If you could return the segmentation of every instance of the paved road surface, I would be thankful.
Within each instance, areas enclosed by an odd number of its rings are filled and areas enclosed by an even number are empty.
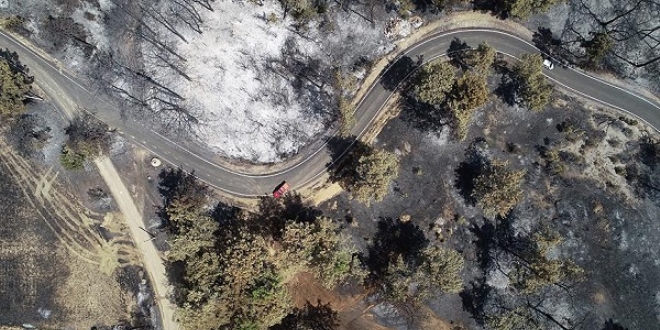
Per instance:
[[[199,178],[232,195],[245,197],[258,196],[270,192],[276,185],[285,180],[295,188],[302,186],[325,172],[326,166],[331,160],[327,148],[322,147],[315,150],[311,150],[306,158],[282,171],[255,175],[236,172],[217,165],[180,146],[157,133],[149,130],[134,121],[120,119],[118,112],[110,103],[95,95],[88,90],[84,81],[60,71],[51,63],[22,45],[8,35],[0,33],[0,46],[18,52],[22,62],[28,66],[38,82],[51,99],[63,106],[72,107],[76,105],[94,112],[96,116],[121,132],[127,138],[151,151],[170,163],[181,166],[186,170],[194,170]],[[623,89],[594,78],[575,70],[556,66],[554,70],[544,72],[552,81],[588,98],[623,111],[631,113],[641,118],[656,128],[660,128],[660,109],[658,105]],[[458,38],[474,46],[485,40],[500,52],[513,56],[518,56],[524,53],[538,53],[538,49],[528,42],[513,35],[498,31],[483,29],[464,29],[432,35],[407,49],[393,67],[422,58],[425,63],[446,53],[453,38]],[[392,93],[379,79],[371,88],[357,108],[356,117],[357,123],[353,131],[358,136],[364,132]]]

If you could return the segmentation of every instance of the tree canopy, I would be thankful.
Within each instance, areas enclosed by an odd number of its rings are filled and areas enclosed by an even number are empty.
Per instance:
[[[448,102],[448,108],[453,117],[455,123],[456,135],[460,140],[466,139],[467,132],[467,128],[472,118],[473,113],[477,108],[482,106],[488,101],[489,91],[487,86],[486,77],[476,73],[471,72],[467,72],[455,82],[451,91]]]
[[[339,323],[339,318],[337,313],[331,308],[330,304],[322,304],[318,301],[317,305],[313,305],[307,302],[304,308],[295,308],[293,312],[285,317],[280,324],[273,326],[268,330],[333,330],[338,329]]]
[[[111,140],[110,133],[106,124],[87,114],[76,116],[65,130],[68,138],[60,156],[60,160],[65,168],[74,170],[81,168],[85,160],[99,156],[108,152],[110,148]]]
[[[485,42],[481,42],[476,49],[472,49],[466,52],[464,60],[465,64],[470,67],[477,73],[483,76],[488,76],[489,71],[495,60],[496,50]]]
[[[12,55],[9,60],[4,56],[0,57],[0,114],[4,117],[11,117],[25,112],[25,106],[23,102],[27,93],[30,91],[33,78],[27,75],[27,68],[18,62],[18,56],[14,53],[10,53],[5,51],[2,55]]]
[[[522,19],[526,19],[531,15],[547,11],[551,7],[564,1],[565,0],[504,0],[505,8],[509,15]]]
[[[483,209],[486,216],[491,217],[497,216],[505,217],[513,207],[519,203],[523,196],[521,186],[526,171],[521,170],[517,171],[509,169],[508,162],[495,159],[486,163],[480,173],[474,180],[474,189],[472,192],[472,196]]]
[[[370,203],[371,200],[380,201],[387,195],[390,183],[398,176],[399,166],[399,162],[398,158],[395,154],[382,149],[377,149],[360,141],[356,141],[346,156],[335,168],[331,176],[331,180],[337,182],[345,189],[350,192],[352,197],[364,203]]]
[[[552,249],[556,248],[562,241],[558,233],[549,230],[545,228],[532,235],[530,247],[524,251],[521,259],[516,264],[513,276],[514,278],[514,286],[526,294],[530,294],[538,292],[543,287],[550,285],[581,280],[584,270],[575,264],[572,260],[557,258],[549,258],[548,255]]]
[[[418,101],[432,105],[438,105],[444,102],[446,94],[450,91],[454,83],[455,76],[454,67],[447,62],[434,61],[422,67],[417,75],[412,88],[412,92]]]
[[[553,89],[552,85],[547,83],[543,74],[543,59],[541,55],[537,54],[523,54],[520,60],[513,69],[518,90],[519,95],[523,102],[530,110],[539,111],[548,103]]]
[[[369,282],[372,286],[379,289],[388,301],[401,303],[418,301],[419,299],[427,297],[437,291],[448,293],[456,293],[462,290],[462,279],[460,275],[464,265],[464,260],[458,252],[447,248],[432,245],[428,245],[428,241],[419,227],[409,222],[394,221],[386,217],[378,223],[378,231],[373,244],[369,249],[369,256],[366,262],[370,269]]]
[[[281,322],[284,317],[294,311],[286,289],[289,282],[300,272],[309,272],[315,275],[321,283],[330,289],[354,276],[359,283],[364,275],[359,259],[354,257],[356,252],[349,242],[341,235],[339,223],[324,217],[290,216],[295,213],[305,211],[294,201],[278,200],[274,203],[262,203],[261,208],[257,213],[251,214],[234,207],[220,204],[213,209],[208,206],[210,190],[193,176],[180,170],[168,169],[160,174],[160,191],[164,198],[164,205],[159,214],[167,223],[168,241],[170,248],[167,255],[170,273],[175,277],[176,288],[173,297],[178,307],[177,316],[186,329],[249,329],[264,330]],[[283,217],[278,226],[264,226],[261,220]],[[286,211],[290,207],[295,207],[295,211]]]
[[[604,58],[614,45],[614,41],[608,33],[604,32],[597,32],[599,33],[591,32],[591,39],[582,41],[581,46],[585,49],[587,60],[586,66],[593,68],[600,66]]]

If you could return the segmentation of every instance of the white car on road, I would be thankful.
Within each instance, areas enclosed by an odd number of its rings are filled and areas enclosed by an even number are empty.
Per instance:
[[[549,70],[552,70],[554,68],[554,64],[548,59],[544,59],[543,62],[543,66]]]

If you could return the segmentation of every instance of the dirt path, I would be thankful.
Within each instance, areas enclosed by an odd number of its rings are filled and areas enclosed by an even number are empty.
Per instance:
[[[142,218],[129,192],[111,161],[106,156],[95,160],[94,162],[111,192],[125,219],[136,247],[142,254],[142,260],[144,268],[149,275],[159,309],[164,330],[176,330],[180,329],[178,324],[174,318],[174,314],[175,306],[168,300],[166,296],[171,290],[170,286],[167,279],[164,263],[153,243],[150,241],[151,237],[141,228],[143,225]]]

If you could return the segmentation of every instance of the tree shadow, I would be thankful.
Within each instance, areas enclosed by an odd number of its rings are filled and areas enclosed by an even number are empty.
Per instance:
[[[483,139],[478,139],[465,151],[465,160],[459,164],[455,171],[455,180],[454,185],[466,202],[472,206],[476,205],[477,200],[473,197],[474,185],[474,181],[481,173],[483,169],[488,163],[488,159],[482,155],[476,148],[476,144],[483,142]]]
[[[185,207],[190,208],[202,208],[206,206],[210,192],[209,187],[194,176],[194,171],[189,173],[180,168],[166,167],[158,174],[159,182],[158,190],[164,201],[163,206],[158,208],[156,212],[159,217],[165,221],[165,228],[171,231],[176,229],[171,226],[170,219],[166,211],[173,201],[178,198],[185,199]]]
[[[451,64],[464,70],[470,69],[465,60],[465,52],[473,49],[468,44],[457,37],[452,39],[452,40],[448,49],[447,55],[449,58]]]
[[[475,244],[477,261],[481,270],[487,272],[493,264],[492,253],[496,248],[496,242],[495,238],[496,234],[496,229],[494,224],[488,220],[480,227],[474,225],[470,228],[470,232],[477,238],[473,243]]]
[[[170,293],[168,298],[173,302],[176,306],[181,307],[186,303],[187,299],[188,290],[190,289],[190,284],[185,280],[186,270],[186,263],[183,261],[166,261],[165,264],[166,270],[166,274],[168,279],[168,283],[173,283],[173,289]]]
[[[178,196],[194,196],[205,200],[210,191],[208,186],[200,181],[196,178],[193,171],[189,173],[178,167],[177,168],[167,167],[158,174],[159,182],[158,191],[165,200],[166,205]]]
[[[282,77],[288,80],[293,88],[296,99],[307,101],[308,105],[305,111],[314,114],[330,114],[334,111],[328,106],[332,101],[333,97],[328,91],[327,85],[332,82],[331,68],[318,58],[307,55],[300,51],[300,47],[294,38],[288,38],[282,47],[282,56],[278,58],[268,58],[262,62],[263,72],[259,72],[256,79],[269,86],[277,86],[277,81]],[[291,96],[280,89],[271,87],[268,93],[256,97],[261,98],[267,98],[276,105],[289,106]]]
[[[641,162],[652,170],[654,170],[660,162],[660,142],[653,141],[650,137],[645,137],[640,140],[639,147],[640,147],[638,155]]]
[[[24,81],[26,84],[30,84],[34,82],[34,77],[28,75],[29,73],[29,68],[20,61],[18,53],[10,51],[9,49],[0,49],[0,57],[4,59],[8,64],[12,72],[17,73],[22,73],[24,77]]]
[[[217,239],[216,240],[216,247],[221,248],[220,245],[226,240],[240,235],[240,231],[248,227],[248,222],[246,221],[248,216],[247,212],[239,208],[222,202],[218,202],[210,213],[210,217],[218,223],[218,229],[216,232]]]
[[[347,137],[340,137],[336,136],[328,139],[327,144],[332,161],[326,165],[330,176],[330,180],[335,183],[339,183],[343,187],[351,187],[358,177],[356,170],[359,164],[359,158],[363,155],[370,153],[374,148],[357,139],[353,136]]]
[[[563,67],[574,64],[574,55],[565,46],[561,39],[555,37],[550,29],[545,27],[538,27],[537,31],[533,33],[532,41],[535,46],[540,49],[542,53],[550,55],[555,61]]]
[[[320,300],[318,300],[316,305],[312,305],[308,300],[303,308],[295,308],[293,312],[284,317],[280,323],[269,328],[269,330],[285,330],[304,329],[327,330],[333,330],[338,328],[339,324],[339,317],[336,311],[332,310],[330,303],[322,304]]]
[[[278,199],[267,197],[262,197],[259,202],[258,211],[251,220],[252,229],[265,235],[270,235],[276,239],[281,238],[287,222],[311,223],[321,216],[322,212],[305,202],[299,194],[294,194],[290,193]]]
[[[514,106],[517,102],[517,98],[519,87],[519,83],[514,74],[512,70],[507,68],[500,69],[501,77],[500,83],[495,89],[495,95],[501,98],[503,102],[510,106]]]
[[[408,56],[402,56],[389,65],[385,70],[385,72],[381,78],[381,83],[386,90],[392,91],[396,90],[399,85],[403,82],[405,78],[409,76],[421,63],[421,58],[416,61]]]
[[[410,264],[415,264],[420,251],[428,245],[428,241],[425,237],[423,232],[418,226],[408,222],[403,222],[389,218],[380,217],[372,245],[368,247],[368,256],[366,259],[366,265],[371,270],[369,280],[373,283],[380,283],[385,275],[390,264],[395,261],[400,256]]]
[[[406,95],[400,99],[400,106],[402,110],[400,116],[402,120],[408,123],[413,127],[424,132],[440,132],[444,126],[449,125],[451,120],[445,104],[435,106],[422,102],[417,101],[415,98],[409,95]]]
[[[488,0],[472,0],[474,11],[488,12],[500,19],[504,20],[509,17],[508,9],[506,7],[506,1]]]
[[[486,317],[485,309],[487,301],[492,289],[486,282],[485,276],[474,281],[470,282],[470,287],[464,287],[463,291],[459,293],[462,303],[463,310],[471,314],[475,321],[480,325],[484,325]]]
[[[532,43],[544,53],[551,55],[555,53],[556,48],[561,45],[561,40],[554,37],[552,32],[549,28],[543,27],[538,27],[537,31],[533,33]]]
[[[610,319],[606,321],[602,330],[628,330],[628,328],[626,328],[615,322],[611,319]]]

